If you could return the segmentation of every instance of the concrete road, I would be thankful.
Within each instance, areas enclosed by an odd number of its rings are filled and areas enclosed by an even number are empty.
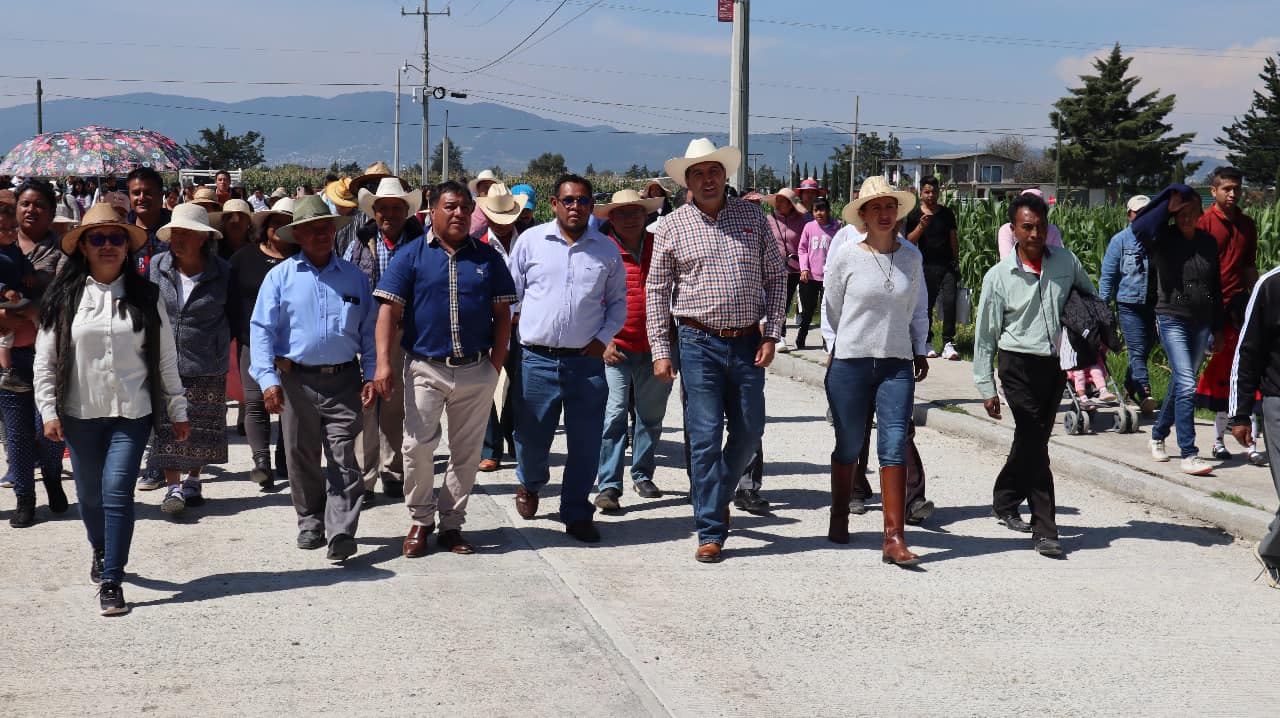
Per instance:
[[[159,491],[139,494],[139,518],[125,591],[135,610],[127,617],[101,619],[88,575],[89,551],[74,510],[64,519],[47,520],[25,531],[0,525],[8,555],[0,568],[1,642],[5,647],[0,702],[7,716],[114,714],[181,715],[745,716],[1274,715],[1280,691],[1272,677],[1280,659],[1280,594],[1260,582],[1250,546],[1215,529],[1083,484],[1059,481],[1060,522],[1067,555],[1062,561],[1036,556],[1026,535],[1006,531],[989,518],[990,485],[1003,458],[925,427],[918,433],[933,498],[942,507],[926,527],[908,531],[908,542],[926,560],[916,572],[880,563],[880,513],[853,518],[852,544],[840,548],[825,541],[831,435],[818,389],[775,376],[769,379],[766,496],[775,504],[772,516],[735,515],[724,564],[698,565],[679,442],[678,402],[671,403],[657,483],[671,494],[648,502],[627,493],[624,514],[599,518],[605,543],[586,548],[567,538],[554,518],[557,484],[547,490],[539,518],[523,522],[513,510],[514,472],[486,475],[472,502],[467,533],[482,549],[475,556],[400,557],[400,543],[408,524],[404,508],[384,500],[361,520],[360,553],[341,567],[293,546],[295,526],[287,492],[263,495],[246,479],[250,456],[242,443],[233,444],[231,465],[206,482],[207,504],[177,522],[162,517]],[[0,495],[0,521],[8,519],[13,495]]]

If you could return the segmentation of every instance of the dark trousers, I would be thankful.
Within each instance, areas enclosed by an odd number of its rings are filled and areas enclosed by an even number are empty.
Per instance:
[[[1057,357],[1036,356],[1001,350],[998,356],[997,367],[1007,402],[1015,423],[1014,439],[1006,462],[996,479],[993,494],[993,508],[998,517],[1016,513],[1024,500],[1029,504],[1033,538],[1058,538],[1053,478],[1051,471],[1047,443],[1056,422],[1056,411],[1061,402],[1065,377]]]
[[[797,335],[797,346],[803,344],[815,313],[821,300],[823,291],[823,282],[812,280],[800,283],[798,288],[799,306],[797,321],[798,330]]]
[[[495,404],[491,409],[481,454],[482,459],[501,461],[505,454],[504,442],[509,442],[514,449],[514,430],[519,401],[523,395],[521,370],[522,362],[522,346],[519,340],[517,326],[513,325],[509,354],[504,365],[508,381],[502,413],[499,416]]]
[[[928,339],[932,342],[933,335],[932,328],[934,308],[941,296],[942,302],[942,339],[945,344],[953,341],[955,336],[957,294],[958,290],[958,278],[956,270],[950,265],[925,264],[923,268],[928,296],[928,310],[930,327]]]
[[[267,453],[270,449],[271,431],[271,415],[266,409],[262,391],[250,373],[251,356],[248,345],[239,345],[239,366],[244,398],[245,431],[248,443],[254,456]],[[283,432],[279,432],[275,447],[275,465],[278,473],[285,473],[287,464],[284,447]]]
[[[799,281],[800,273],[787,273],[787,282],[786,305],[782,327],[782,335],[785,339],[786,333],[786,317],[790,315],[792,305],[797,293],[797,289],[800,283]]]

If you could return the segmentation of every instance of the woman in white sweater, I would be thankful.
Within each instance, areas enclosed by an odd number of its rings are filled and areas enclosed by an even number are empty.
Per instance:
[[[109,204],[99,204],[87,211],[83,224],[60,239],[68,260],[45,294],[34,366],[35,401],[43,416],[45,437],[68,444],[81,514],[93,552],[90,577],[98,585],[102,615],[122,614],[129,611],[120,586],[128,556],[134,525],[133,490],[143,451],[162,406],[169,413],[177,441],[188,437],[187,404],[178,372],[174,338],[156,286],[131,270],[130,255],[146,243],[147,234],[133,225],[121,222]]]
[[[914,384],[927,376],[927,295],[920,253],[912,244],[898,240],[896,225],[914,207],[916,200],[912,193],[895,191],[884,177],[871,177],[863,184],[858,198],[844,208],[843,219],[867,235],[860,243],[844,242],[828,257],[825,280],[824,316],[834,332],[825,385],[835,427],[836,443],[832,456],[832,504],[828,539],[836,543],[847,543],[849,507],[854,467],[863,446],[866,424],[871,420],[869,406],[875,406],[884,528],[883,561],[903,566],[915,565],[920,559],[908,550],[904,538],[906,482],[905,450],[914,397]]]

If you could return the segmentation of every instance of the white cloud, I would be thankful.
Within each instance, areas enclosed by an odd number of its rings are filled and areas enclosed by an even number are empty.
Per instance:
[[[627,24],[611,16],[600,16],[593,22],[593,32],[600,39],[617,42],[624,45],[662,53],[707,56],[729,58],[731,49],[731,33],[727,23],[723,25],[726,31],[712,35],[703,35],[665,31],[656,31]],[[752,34],[750,41],[752,55],[765,51],[778,45],[778,40],[765,36]]]

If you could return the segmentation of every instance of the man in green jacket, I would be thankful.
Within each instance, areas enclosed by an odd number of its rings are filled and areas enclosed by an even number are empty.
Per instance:
[[[1012,530],[1031,533],[1038,553],[1048,556],[1062,555],[1056,527],[1054,489],[1047,444],[1053,428],[1066,379],[1058,354],[1063,309],[1073,287],[1083,293],[1094,295],[1094,287],[1078,258],[1065,248],[1046,249],[1048,205],[1039,197],[1027,193],[1016,198],[1009,209],[1017,249],[989,270],[984,277],[975,331],[974,378],[988,414],[999,421],[1002,409],[993,377],[993,357],[997,361],[1001,384],[1015,421],[1015,434],[1008,458],[996,480],[993,493],[993,512],[998,521]],[[1032,515],[1030,524],[1020,519],[1019,506],[1026,499]]]

